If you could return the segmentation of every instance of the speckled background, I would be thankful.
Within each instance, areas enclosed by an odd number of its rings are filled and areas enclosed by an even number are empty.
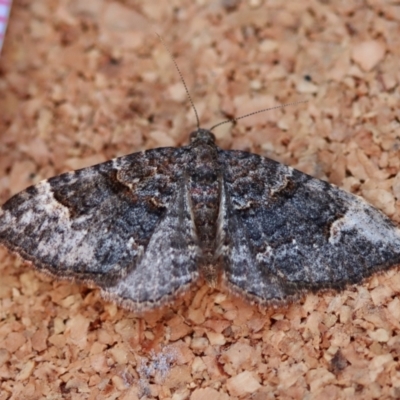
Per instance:
[[[400,4],[395,1],[338,1],[210,0],[157,2],[92,0],[15,0],[0,64],[0,202],[24,187],[64,171],[79,168],[146,148],[184,144],[195,125],[194,115],[170,57],[155,33],[160,34],[175,56],[189,88],[204,127],[263,108],[300,100],[309,102],[256,115],[215,129],[219,145],[224,148],[246,149],[276,159],[360,195],[394,219],[400,222],[400,149],[399,102]],[[43,277],[2,248],[0,254],[0,399],[128,399],[147,398],[180,400],[273,399],[379,399],[400,398],[400,274],[394,270],[339,293],[308,295],[303,300],[279,309],[255,307],[225,292],[203,286],[159,310],[138,315],[101,300],[97,290]]]

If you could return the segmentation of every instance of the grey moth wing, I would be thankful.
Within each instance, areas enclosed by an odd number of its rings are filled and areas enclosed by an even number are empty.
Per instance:
[[[282,301],[307,290],[341,289],[349,284],[358,283],[375,272],[386,269],[400,263],[400,231],[388,217],[361,198],[285,165],[258,155],[240,151],[221,151],[220,160],[224,170],[223,201],[225,211],[222,219],[220,253],[224,261],[223,282],[231,289],[259,302]]]
[[[184,148],[161,148],[132,154],[90,167],[60,175],[41,182],[17,194],[5,203],[0,210],[0,242],[35,265],[37,269],[57,277],[92,283],[101,288],[104,294],[129,308],[149,308],[185,289],[197,278],[197,249],[185,185],[183,185],[181,166],[187,152]]]

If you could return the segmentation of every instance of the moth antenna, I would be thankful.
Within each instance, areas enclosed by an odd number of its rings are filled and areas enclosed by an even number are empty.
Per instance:
[[[294,102],[281,105],[263,109],[235,118],[229,119],[216,124],[209,129],[211,131],[217,127],[224,124],[229,123],[233,123],[239,120],[256,114],[275,109],[283,108],[289,106],[308,102],[308,100],[303,100],[295,102]]]
[[[195,115],[197,123],[197,128],[200,129],[200,122],[198,114],[193,101],[190,94],[182,74],[174,57],[171,51],[162,38],[158,33],[156,33],[161,42],[165,48],[168,52],[177,70],[184,87],[188,98]]]

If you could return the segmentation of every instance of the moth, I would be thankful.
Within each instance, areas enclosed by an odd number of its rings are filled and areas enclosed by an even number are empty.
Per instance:
[[[400,263],[400,231],[389,218],[361,198],[285,165],[259,155],[237,150],[224,150],[217,146],[213,132],[200,128],[198,122],[198,128],[190,134],[189,144],[182,147],[157,148],[124,156],[90,167],[62,174],[29,187],[8,200],[0,209],[0,243],[32,264],[39,270],[55,277],[93,284],[99,288],[103,296],[131,310],[151,309],[170,300],[190,287],[201,277],[212,286],[218,283],[254,302],[262,304],[287,301],[308,290],[341,289],[350,284],[357,283],[374,273]]]

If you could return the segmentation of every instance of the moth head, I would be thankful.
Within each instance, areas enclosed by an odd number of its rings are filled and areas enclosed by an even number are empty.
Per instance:
[[[204,129],[200,128],[190,134],[190,144],[194,144],[196,142],[200,142],[210,144],[214,144],[215,142],[215,136],[211,131]]]

